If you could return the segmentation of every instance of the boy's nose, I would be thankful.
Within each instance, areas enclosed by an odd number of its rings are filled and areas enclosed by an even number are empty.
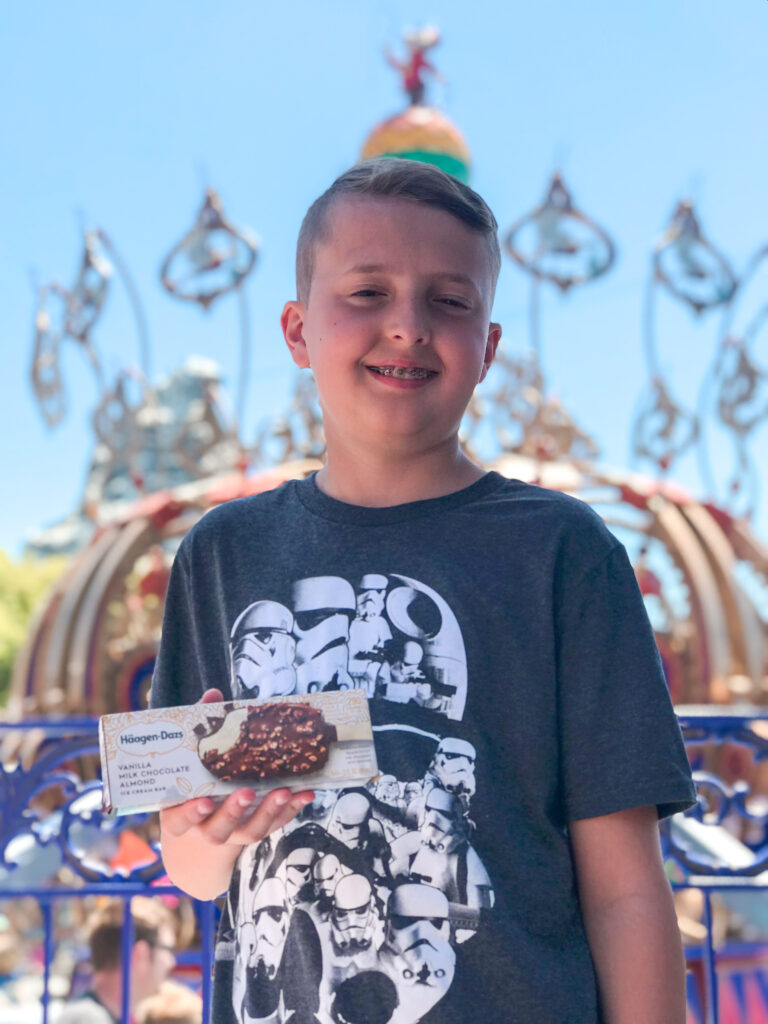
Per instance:
[[[401,303],[393,310],[387,333],[392,340],[411,345],[428,342],[430,331],[426,312],[420,303],[413,301]]]

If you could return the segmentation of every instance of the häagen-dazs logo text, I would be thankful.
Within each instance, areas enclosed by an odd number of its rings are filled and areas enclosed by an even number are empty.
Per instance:
[[[117,744],[122,751],[130,754],[142,756],[153,754],[166,753],[181,745],[184,738],[184,732],[177,723],[169,721],[157,721],[152,723],[131,725],[120,733],[117,739]]]

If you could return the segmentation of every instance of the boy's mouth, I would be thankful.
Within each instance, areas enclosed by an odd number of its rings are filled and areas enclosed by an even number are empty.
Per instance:
[[[398,379],[425,379],[437,375],[435,371],[419,367],[389,366],[369,366],[366,367],[373,372],[386,377],[394,377]]]

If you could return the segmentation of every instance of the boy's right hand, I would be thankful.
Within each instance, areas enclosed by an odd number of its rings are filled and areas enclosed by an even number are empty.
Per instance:
[[[178,838],[194,828],[213,845],[248,845],[283,827],[314,799],[314,792],[308,791],[293,794],[286,788],[274,790],[258,802],[252,788],[244,787],[232,792],[219,804],[207,797],[196,798],[160,811],[160,820],[163,834]],[[223,693],[216,689],[208,689],[203,695],[199,703],[211,703],[224,701]]]

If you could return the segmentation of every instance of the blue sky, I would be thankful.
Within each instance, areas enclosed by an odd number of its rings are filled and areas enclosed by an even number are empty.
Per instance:
[[[335,175],[355,161],[369,128],[403,105],[395,75],[380,56],[384,46],[399,50],[401,28],[435,21],[444,37],[433,57],[447,80],[431,97],[462,130],[473,153],[473,184],[491,204],[503,229],[541,201],[551,171],[559,164],[579,206],[609,230],[619,246],[613,273],[565,298],[547,290],[542,304],[544,360],[551,388],[601,444],[605,464],[620,466],[628,463],[630,422],[646,376],[641,347],[641,302],[652,248],[679,197],[693,195],[707,233],[740,273],[751,254],[768,241],[766,209],[768,1],[652,0],[642,5],[554,0],[515,4],[363,0],[284,0],[282,4],[221,0],[217,5],[175,0],[14,4],[0,0],[0,142],[0,262],[3,374],[0,414],[0,467],[7,497],[0,515],[0,546],[17,554],[25,531],[62,517],[78,502],[92,442],[89,419],[97,395],[80,353],[70,345],[62,360],[70,410],[64,425],[49,432],[35,406],[29,382],[35,280],[71,282],[78,262],[81,223],[106,229],[136,280],[149,321],[155,377],[170,373],[192,352],[219,359],[231,384],[237,370],[236,305],[225,298],[206,315],[173,300],[160,289],[157,270],[164,255],[192,223],[205,183],[217,186],[231,219],[254,230],[262,241],[259,266],[249,288],[254,338],[246,440],[262,419],[285,409],[294,377],[279,331],[279,311],[293,292],[293,245],[304,209]],[[720,314],[697,320],[663,299],[657,324],[660,360],[681,400],[691,405],[715,351]],[[117,290],[95,335],[109,374],[139,361],[128,301]],[[495,301],[507,351],[520,354],[527,346],[527,279],[506,259]],[[693,456],[674,475],[696,493],[703,492]],[[752,444],[753,456],[768,466],[768,427]],[[719,477],[725,478],[729,455],[714,433]],[[768,494],[762,496],[757,528],[768,535]],[[766,338],[754,354],[768,367]]]

